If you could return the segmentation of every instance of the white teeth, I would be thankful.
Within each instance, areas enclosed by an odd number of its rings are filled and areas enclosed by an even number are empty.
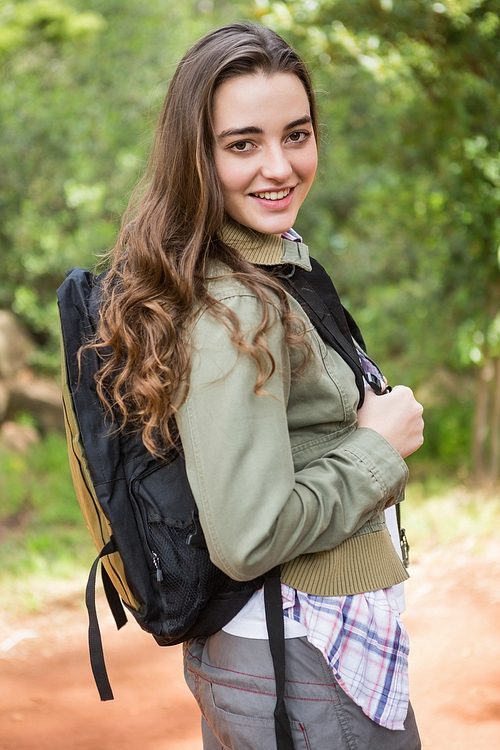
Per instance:
[[[278,192],[274,192],[254,193],[257,197],[262,198],[268,200],[274,200],[272,201],[280,200],[285,197],[290,193],[290,189],[285,189],[287,190],[282,190]]]

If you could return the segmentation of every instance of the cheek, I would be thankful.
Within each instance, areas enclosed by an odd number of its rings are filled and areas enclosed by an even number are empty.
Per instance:
[[[215,164],[223,194],[227,196],[229,194],[238,190],[241,182],[241,170],[236,170],[230,159],[223,155],[215,159]]]
[[[297,152],[297,157],[296,168],[302,172],[302,176],[304,180],[312,181],[316,172],[318,161],[318,153],[316,141],[313,137],[300,152]]]
[[[303,166],[304,176],[309,182],[313,181],[316,171],[318,161],[316,148],[304,153],[304,157]]]

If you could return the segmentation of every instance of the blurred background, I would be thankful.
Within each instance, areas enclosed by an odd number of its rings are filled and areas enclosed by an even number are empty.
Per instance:
[[[27,612],[38,612],[55,596],[63,580],[80,585],[94,552],[75,500],[68,469],[59,394],[59,331],[55,292],[70,266],[94,267],[113,243],[128,197],[144,167],[156,118],[178,59],[199,36],[217,25],[244,18],[272,27],[298,49],[310,66],[318,94],[321,124],[320,167],[317,181],[302,209],[296,226],[314,254],[329,270],[346,306],[359,322],[372,357],[380,364],[390,383],[409,384],[425,407],[425,445],[410,460],[411,483],[403,514],[415,562],[435,549],[465,549],[478,558],[499,546],[500,491],[500,0],[284,0],[234,0],[0,0],[0,585],[5,623]]]

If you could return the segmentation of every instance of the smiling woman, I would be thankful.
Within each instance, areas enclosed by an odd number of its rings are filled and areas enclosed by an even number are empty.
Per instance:
[[[215,94],[213,113],[215,136],[214,158],[223,193],[226,211],[229,216],[243,225],[264,233],[281,235],[293,226],[299,209],[312,184],[317,166],[317,150],[307,94],[297,75],[282,73],[267,75],[260,73],[231,79],[220,85]]]
[[[408,576],[386,526],[386,517],[403,498],[408,473],[403,459],[422,444],[422,409],[409,389],[398,385],[389,393],[377,368],[365,355],[359,329],[347,320],[332,284],[292,226],[312,184],[317,166],[317,117],[311,80],[304,63],[287,43],[269,29],[249,24],[232,24],[208,33],[183,57],[175,73],[157,127],[149,169],[125,217],[103,287],[99,330],[93,345],[104,357],[97,379],[98,394],[121,425],[139,430],[147,450],[161,459],[170,444],[181,445],[210,560],[234,581],[251,581],[249,601],[218,631],[211,628],[185,645],[185,675],[202,711],[204,749],[273,750],[418,750],[420,742],[408,694],[408,639],[400,618],[400,585]],[[304,310],[285,285],[295,274],[314,301],[323,296],[330,306],[317,317],[314,302]],[[324,331],[316,318],[334,320],[349,354],[345,356]],[[269,650],[267,616],[273,607],[278,630],[278,652]],[[379,398],[370,388],[376,381],[385,397]]]

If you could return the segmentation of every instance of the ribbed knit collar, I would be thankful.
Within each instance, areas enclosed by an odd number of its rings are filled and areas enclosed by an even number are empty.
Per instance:
[[[225,244],[234,249],[247,261],[254,264],[265,265],[293,264],[310,271],[311,267],[308,248],[304,243],[286,239],[273,235],[261,233],[244,226],[231,219],[226,219],[219,232],[219,236]]]

